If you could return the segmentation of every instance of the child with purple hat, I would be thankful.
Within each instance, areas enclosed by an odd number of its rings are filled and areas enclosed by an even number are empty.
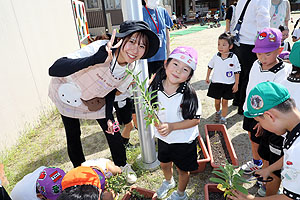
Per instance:
[[[189,180],[190,171],[198,170],[196,139],[199,134],[198,125],[200,122],[201,108],[201,104],[194,90],[189,82],[197,66],[197,53],[195,49],[186,46],[182,46],[176,48],[170,55],[167,61],[165,61],[164,65],[157,73],[150,85],[149,90],[154,91],[152,103],[159,102],[159,106],[164,108],[157,113],[161,123],[156,124],[155,135],[158,140],[158,159],[164,174],[165,179],[160,187],[157,191],[158,198],[162,198],[166,197],[169,190],[175,187],[176,184],[173,177],[173,163],[177,167],[179,178],[178,189],[172,193],[168,199],[176,200],[177,199],[188,199],[185,190]]]
[[[62,189],[61,183],[65,173],[62,169],[58,168],[54,168],[41,166],[33,172],[24,176],[24,178],[16,184],[11,193],[11,198],[14,200],[56,200],[61,193]]]
[[[279,29],[271,28],[265,28],[259,32],[252,52],[256,53],[258,60],[255,61],[249,73],[249,80],[246,92],[246,100],[250,92],[257,84],[267,81],[280,83],[279,82],[286,78],[291,70],[291,66],[278,57],[280,53],[280,49],[282,34]],[[262,168],[263,164],[267,166],[269,162],[272,163],[282,156],[282,146],[283,138],[272,133],[261,129],[258,123],[252,118],[244,116],[243,127],[248,132],[251,143],[253,160],[249,161],[245,164],[242,167],[246,174],[251,174],[255,171]],[[271,175],[274,180],[266,184],[266,195],[270,195],[275,192],[277,193],[280,183],[280,170]],[[265,194],[263,186],[259,191],[262,196]],[[247,103],[245,101],[243,109],[247,111]]]

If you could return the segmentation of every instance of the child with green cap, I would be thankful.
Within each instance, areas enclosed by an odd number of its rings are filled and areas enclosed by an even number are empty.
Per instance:
[[[289,59],[293,66],[292,71],[288,77],[281,82],[281,84],[285,86],[288,90],[292,97],[295,101],[298,109],[300,109],[300,95],[299,91],[300,83],[300,41],[297,41],[293,46],[289,56]]]
[[[300,161],[299,157],[300,149],[300,111],[296,108],[295,101],[291,98],[287,89],[280,84],[271,82],[264,82],[255,86],[250,92],[247,99],[247,109],[243,114],[249,118],[254,118],[263,128],[280,136],[286,134],[283,149],[285,154],[278,161],[264,169],[256,171],[256,173],[262,176],[264,180],[274,171],[282,169],[281,174],[282,178],[283,194],[278,194],[266,197],[255,197],[251,195],[246,195],[234,190],[232,195],[227,198],[235,200],[256,199],[285,200],[296,199],[300,199],[300,189],[299,185],[300,177]]]
[[[267,81],[279,83],[287,77],[292,67],[277,56],[280,54],[280,49],[282,34],[279,29],[271,28],[265,28],[259,32],[255,44],[255,48],[251,51],[257,54],[258,59],[254,62],[249,74],[249,80],[246,92],[246,100],[250,91],[250,90],[260,83]],[[251,143],[253,160],[249,161],[245,164],[242,167],[246,174],[250,174],[257,170],[262,168],[263,164],[268,167],[271,155],[275,154],[276,159],[281,158],[281,149],[283,138],[265,130],[262,136],[258,135],[259,130],[261,129],[255,120],[246,116],[244,117],[243,128],[248,132]],[[271,195],[273,191],[276,193],[280,184],[280,173],[279,171],[272,175],[274,180],[266,185],[267,189],[267,195]],[[246,101],[242,110],[247,110],[247,105]],[[260,194],[264,196],[265,190],[263,187]]]

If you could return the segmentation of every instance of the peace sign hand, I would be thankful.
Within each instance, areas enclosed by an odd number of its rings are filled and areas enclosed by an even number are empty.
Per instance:
[[[123,40],[121,39],[116,45],[112,46],[114,42],[116,33],[116,29],[114,29],[112,33],[112,35],[110,41],[107,43],[106,48],[107,54],[108,52],[108,57],[106,58],[105,63],[108,62],[110,62],[112,60],[113,56],[112,51],[111,49],[113,48],[117,48],[121,45]]]

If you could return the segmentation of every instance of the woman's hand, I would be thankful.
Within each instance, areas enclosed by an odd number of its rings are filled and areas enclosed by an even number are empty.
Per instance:
[[[162,136],[166,136],[171,132],[173,131],[173,128],[171,123],[161,123],[156,126],[157,130],[160,134]]]
[[[114,42],[116,33],[116,29],[114,29],[112,33],[111,39],[110,40],[107,44],[106,46],[106,50],[108,54],[108,56],[105,61],[105,63],[107,62],[111,62],[111,61],[113,57],[112,50],[110,49],[115,48],[121,47],[119,46],[121,45],[123,40],[122,39],[114,46],[112,46]]]

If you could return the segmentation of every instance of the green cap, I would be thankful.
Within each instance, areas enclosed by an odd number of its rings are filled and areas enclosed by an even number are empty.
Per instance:
[[[294,43],[291,51],[289,57],[290,62],[295,66],[298,67],[300,67],[300,41],[296,41],[298,42]]]
[[[250,92],[247,101],[247,109],[249,110],[245,110],[244,115],[245,116],[249,118],[253,118],[263,114],[263,113],[280,104],[290,98],[290,95],[287,89],[283,86],[279,84],[272,82],[264,82],[257,84]]]

